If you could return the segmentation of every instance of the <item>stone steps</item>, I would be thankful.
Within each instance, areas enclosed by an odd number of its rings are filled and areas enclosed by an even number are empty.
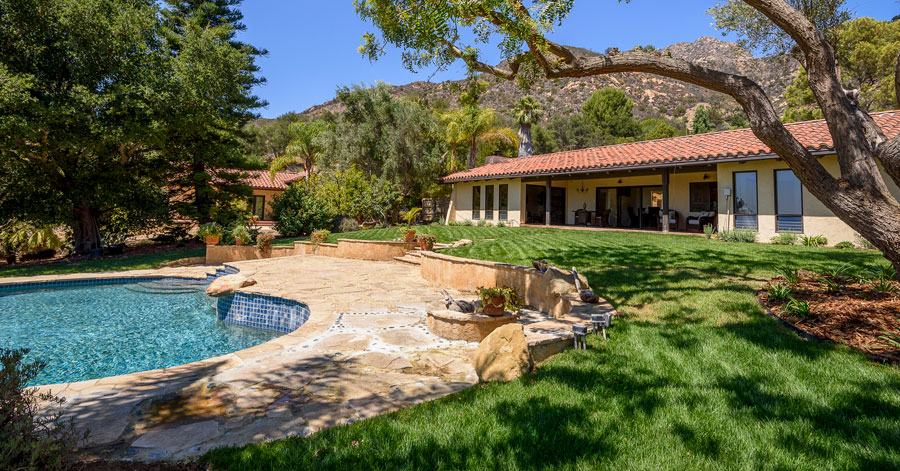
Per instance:
[[[401,263],[418,266],[421,265],[421,255],[415,255],[408,253],[406,255],[399,257],[394,257],[394,260]]]

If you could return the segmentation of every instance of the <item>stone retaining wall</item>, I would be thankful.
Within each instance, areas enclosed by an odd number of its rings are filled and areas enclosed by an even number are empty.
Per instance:
[[[256,246],[226,246],[217,245],[215,246],[206,246],[206,265],[219,265],[230,262],[242,261],[296,255],[295,251],[295,247],[287,246],[273,246],[271,256],[265,256],[258,250]]]
[[[572,297],[555,293],[550,289],[548,277],[535,269],[516,265],[456,257],[433,252],[423,252],[421,258],[421,276],[425,279],[446,287],[463,291],[473,291],[480,286],[491,287],[497,286],[514,288],[523,298],[524,303],[555,317],[562,317],[572,309]]]
[[[325,243],[317,245],[307,241],[295,241],[295,255],[302,255],[308,254],[353,259],[379,261],[391,261],[396,257],[404,256],[408,250],[412,249],[414,245],[399,241],[376,241],[345,239],[339,239],[337,244],[331,244]]]

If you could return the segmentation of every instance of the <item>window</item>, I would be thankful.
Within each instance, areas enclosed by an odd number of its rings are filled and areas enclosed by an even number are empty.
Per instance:
[[[472,195],[472,219],[475,220],[480,219],[481,201],[481,186],[473,186]]]
[[[495,185],[485,185],[485,220],[494,220],[494,193]]]
[[[716,211],[717,207],[717,182],[692,182],[690,185],[690,212],[705,212]]]
[[[747,171],[733,173],[734,181],[734,197],[735,229],[758,229],[758,209],[757,186],[757,175],[755,171]]]
[[[251,199],[251,206],[252,214],[256,216],[261,220],[265,220],[265,195],[254,195]]]
[[[791,170],[775,170],[775,194],[776,232],[803,232],[803,215],[802,184],[796,176]]]
[[[499,187],[499,220],[506,221],[508,217],[508,199],[509,193],[508,184],[500,184]]]

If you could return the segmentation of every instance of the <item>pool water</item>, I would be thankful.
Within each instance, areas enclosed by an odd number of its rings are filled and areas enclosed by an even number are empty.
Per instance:
[[[214,299],[205,295],[206,284],[187,280],[159,280],[120,284],[98,285],[12,292],[0,291],[0,347],[9,349],[29,348],[28,360],[42,359],[48,365],[30,385],[79,381],[180,365],[240,350],[265,342],[282,334],[271,330],[225,324],[217,319]]]

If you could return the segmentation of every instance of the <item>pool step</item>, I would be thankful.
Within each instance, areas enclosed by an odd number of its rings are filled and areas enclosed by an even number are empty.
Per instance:
[[[168,281],[151,281],[149,282],[143,282],[132,285],[126,285],[125,288],[133,292],[145,294],[188,294],[202,291],[206,288],[204,283],[196,283],[180,281],[176,282]]]

